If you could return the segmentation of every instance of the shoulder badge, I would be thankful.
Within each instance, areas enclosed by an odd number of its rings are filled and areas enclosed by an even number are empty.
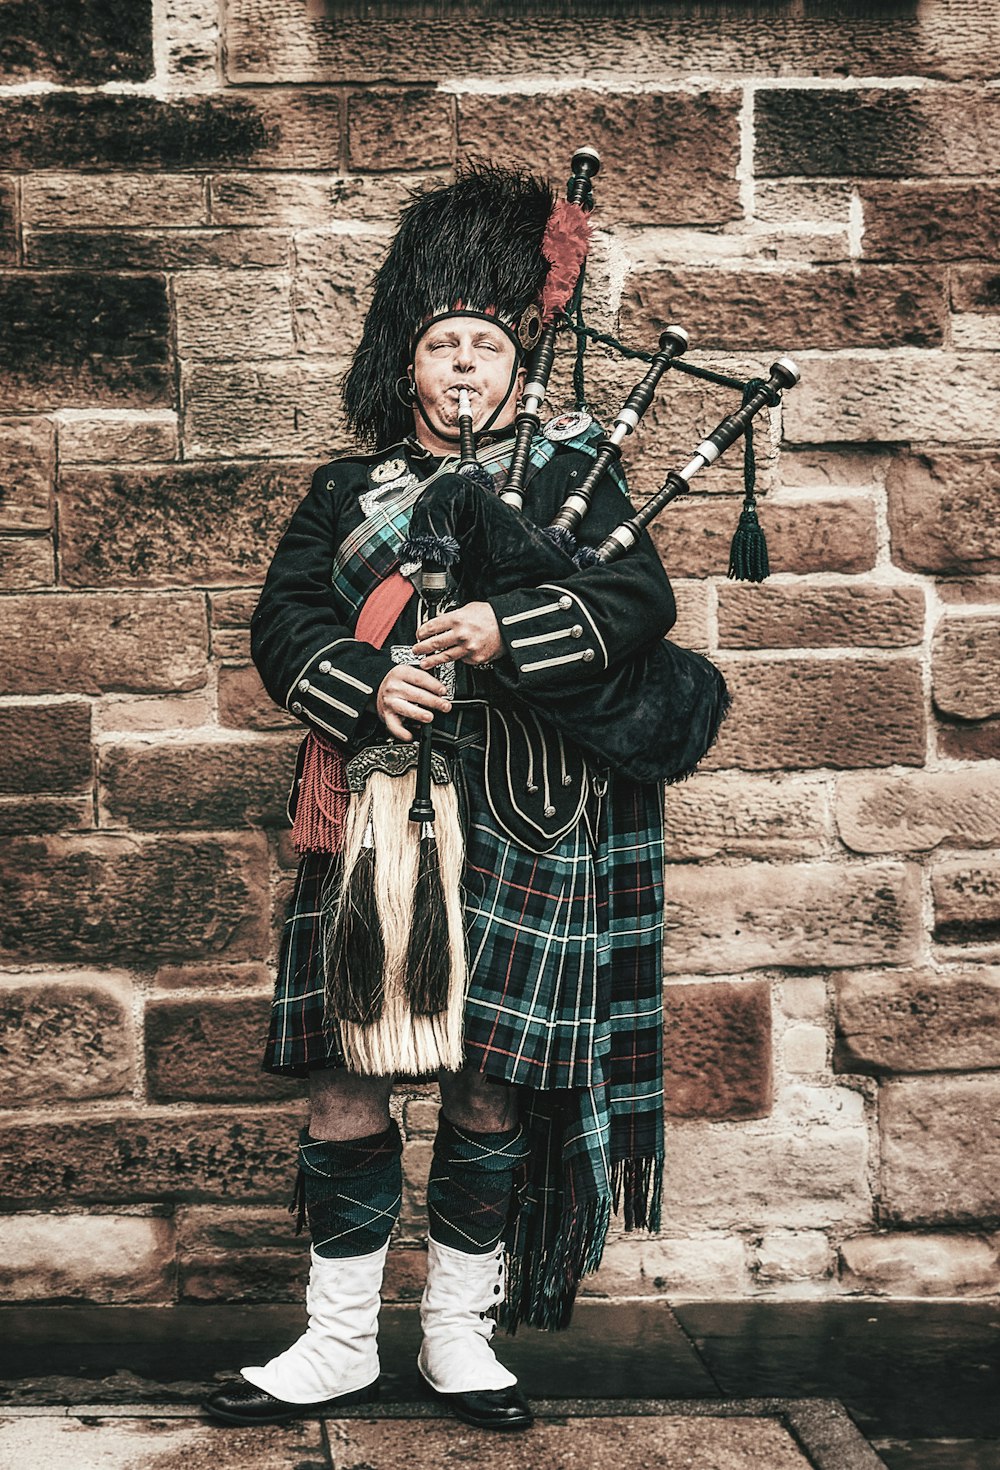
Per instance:
[[[378,486],[384,486],[401,477],[407,472],[407,465],[404,458],[391,458],[373,466],[369,472],[369,478],[372,484]]]
[[[552,442],[564,442],[578,437],[587,431],[593,422],[593,416],[583,409],[564,413],[551,418],[543,427],[543,435]]]

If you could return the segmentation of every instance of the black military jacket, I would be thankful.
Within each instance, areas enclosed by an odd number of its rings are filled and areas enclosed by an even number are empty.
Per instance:
[[[335,551],[366,519],[361,502],[377,483],[381,465],[398,458],[423,479],[442,463],[408,440],[372,456],[344,456],[320,467],[278,546],[251,624],[251,652],[269,694],[307,726],[350,749],[385,737],[374,709],[379,684],[394,665],[387,645],[403,640],[394,632],[382,651],[353,637],[354,622],[330,584]],[[485,595],[497,614],[507,667],[520,689],[551,687],[570,692],[575,681],[592,683],[595,675],[661,639],[675,620],[675,603],[668,579],[648,536],[619,562],[580,570],[557,582],[520,588],[495,596]],[[594,461],[586,451],[559,444],[552,459],[534,474],[526,489],[524,514],[537,525],[549,525],[570,489],[584,477]],[[578,536],[581,544],[596,545],[633,510],[627,499],[606,475]],[[412,623],[398,632],[412,643]]]

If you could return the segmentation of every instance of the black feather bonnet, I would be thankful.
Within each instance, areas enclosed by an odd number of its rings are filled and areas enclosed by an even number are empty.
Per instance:
[[[375,276],[373,297],[359,346],[344,380],[344,402],[348,424],[362,444],[375,450],[399,441],[412,431],[412,412],[396,395],[395,382],[406,374],[416,340],[433,320],[459,311],[486,316],[502,327],[521,350],[534,346],[542,327],[537,303],[548,267],[541,248],[554,199],[546,182],[522,172],[479,163],[461,170],[453,184],[419,194],[401,213],[398,230],[387,257]]]

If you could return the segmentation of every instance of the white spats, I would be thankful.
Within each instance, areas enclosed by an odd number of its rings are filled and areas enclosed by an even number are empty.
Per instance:
[[[377,1346],[377,1325],[381,1284],[389,1243],[364,1256],[335,1259],[319,1257],[313,1249],[307,1295],[308,1326],[304,1334],[288,1349],[264,1365],[242,1368],[242,1376],[254,1386],[289,1404],[316,1403],[369,1386],[379,1377],[380,1367]]]
[[[513,1386],[518,1379],[496,1359],[490,1344],[497,1323],[486,1314],[503,1300],[505,1283],[502,1245],[486,1254],[472,1256],[429,1239],[427,1277],[420,1308],[423,1339],[418,1358],[418,1369],[430,1385],[441,1393],[462,1393]]]

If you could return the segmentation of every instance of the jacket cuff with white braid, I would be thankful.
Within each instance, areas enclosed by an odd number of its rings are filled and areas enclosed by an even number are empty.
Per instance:
[[[608,650],[591,613],[569,585],[544,584],[537,588],[520,590],[489,599],[497,618],[505,652],[517,670],[518,685],[526,690],[550,688],[555,684],[573,682],[583,670],[590,674],[603,672],[609,666]]]
[[[392,658],[368,644],[349,637],[341,637],[316,650],[299,671],[286,692],[285,703],[290,712],[318,734],[345,745],[354,739],[358,723],[363,717],[374,713],[377,691],[382,680],[393,667]]]

